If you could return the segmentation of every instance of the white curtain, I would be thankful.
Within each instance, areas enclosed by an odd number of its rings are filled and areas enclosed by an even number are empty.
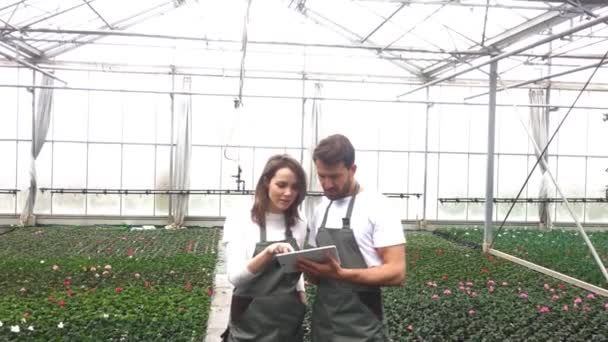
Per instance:
[[[530,107],[530,126],[534,140],[542,152],[548,142],[549,128],[549,110],[543,107]],[[542,178],[538,197],[541,199],[546,199],[550,197],[553,187],[552,181],[543,163],[539,163],[539,168],[542,174]],[[538,203],[539,215],[539,221],[545,228],[550,229],[552,225],[551,214],[552,205],[549,203]],[[530,104],[545,104],[545,92],[541,89],[530,89],[529,94]],[[546,151],[543,157],[548,166],[548,154]],[[540,153],[535,151],[537,159],[540,158]]]
[[[42,85],[49,88],[40,88],[38,98],[36,111],[34,119],[32,135],[32,146],[30,162],[30,180],[27,192],[27,196],[21,213],[20,220],[21,225],[35,224],[33,212],[35,205],[37,192],[38,190],[37,186],[36,167],[35,163],[44,145],[49,127],[51,115],[53,96],[53,90],[49,87],[53,87],[53,79],[45,74],[42,79]]]
[[[313,152],[319,140],[320,120],[322,113],[322,101],[318,99],[322,96],[322,87],[321,83],[315,83],[315,91],[311,113],[307,114],[304,121],[307,126],[307,130],[309,133],[307,136],[307,146],[310,157],[305,166],[303,165],[308,177],[308,191],[317,191],[321,189],[316,172],[316,170],[313,159]],[[307,220],[310,222],[315,208],[320,201],[321,197],[306,196],[304,203],[304,212]]]
[[[175,95],[175,108],[173,122],[173,149],[172,170],[171,189],[176,190],[188,190],[190,185],[190,172],[192,145],[192,102],[191,95]],[[170,224],[166,227],[175,229],[184,228],[184,220],[187,212],[189,196],[185,194],[172,194],[171,199]],[[191,91],[191,77],[184,77],[182,84],[182,91],[187,92]]]

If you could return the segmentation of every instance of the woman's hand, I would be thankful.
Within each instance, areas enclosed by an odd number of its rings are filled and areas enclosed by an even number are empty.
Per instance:
[[[284,243],[280,242],[279,243],[275,243],[270,245],[266,247],[265,252],[267,255],[271,255],[289,252],[291,252],[294,250],[292,246],[288,243]]]

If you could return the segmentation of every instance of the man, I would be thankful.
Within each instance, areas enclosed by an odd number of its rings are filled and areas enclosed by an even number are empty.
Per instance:
[[[313,157],[321,185],[326,196],[316,209],[310,224],[309,244],[316,246],[336,245],[341,263],[331,258],[327,263],[318,263],[302,259],[298,261],[298,268],[306,273],[312,281],[317,283],[317,296],[313,307],[311,328],[313,342],[390,341],[384,318],[380,286],[398,286],[403,284],[405,277],[405,238],[399,217],[387,209],[386,198],[379,194],[363,190],[355,179],[356,166],[354,148],[345,136],[337,134],[323,139],[314,150]]]

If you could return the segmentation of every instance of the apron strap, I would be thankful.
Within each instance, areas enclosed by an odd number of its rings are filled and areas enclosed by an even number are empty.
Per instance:
[[[354,193],[351,198],[348,206],[346,215],[347,216],[342,219],[342,225],[343,223],[342,229],[350,229],[350,220],[352,213],[356,197],[359,190],[359,186],[358,182],[355,186]],[[332,204],[333,204],[333,200],[331,200],[325,211],[323,219],[320,228],[325,228],[329,210]]]
[[[332,204],[333,204],[333,200],[331,200],[329,204],[326,208],[322,222],[320,228],[325,228],[326,223],[328,215],[329,210]]]
[[[259,225],[260,241],[261,242],[263,243],[266,242],[267,239],[266,226],[265,224],[261,224],[263,225]]]
[[[343,223],[342,229],[350,229],[350,220],[352,213],[356,197],[359,190],[359,185],[360,184],[356,183],[353,195],[349,203],[349,205],[347,209],[346,218],[345,216],[342,220],[342,225]]]
[[[288,224],[288,220],[287,215],[283,215],[285,216],[285,234],[286,240],[293,238],[293,233],[291,229]]]

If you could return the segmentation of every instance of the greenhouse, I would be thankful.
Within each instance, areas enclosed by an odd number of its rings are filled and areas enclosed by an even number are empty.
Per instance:
[[[0,0],[0,341],[224,341],[259,341],[608,341],[608,3],[604,0],[255,0],[226,1],[180,0]],[[336,244],[338,260],[326,253],[324,261],[287,274],[274,254]],[[247,292],[272,272],[280,286],[299,286],[296,306],[267,303]],[[343,225],[354,238],[356,264],[339,241],[324,243],[325,222],[345,199]],[[356,152],[354,162],[327,160],[322,147],[334,137],[346,137]],[[365,312],[340,311],[343,304],[328,303],[327,288],[352,287],[351,298]],[[274,316],[282,330],[294,308],[301,309],[297,336],[268,338]],[[374,319],[384,339],[362,338],[356,330],[365,314]],[[337,310],[327,320],[353,329],[353,335],[340,335],[337,326],[323,329],[320,306]],[[233,244],[252,235],[235,213],[247,213],[255,241],[246,247]],[[259,324],[256,334],[240,338],[245,318]],[[365,210],[379,214],[368,219],[360,236],[355,223]],[[379,310],[360,294],[363,288],[378,295]],[[257,253],[258,245],[280,240],[278,249]],[[272,224],[284,226],[285,238],[272,239]],[[235,313],[243,292],[251,297],[239,316]],[[237,254],[245,256],[237,278],[232,272]],[[385,238],[391,222],[398,222],[390,243]],[[281,312],[265,317],[268,306]],[[284,166],[268,171],[276,160]]]

